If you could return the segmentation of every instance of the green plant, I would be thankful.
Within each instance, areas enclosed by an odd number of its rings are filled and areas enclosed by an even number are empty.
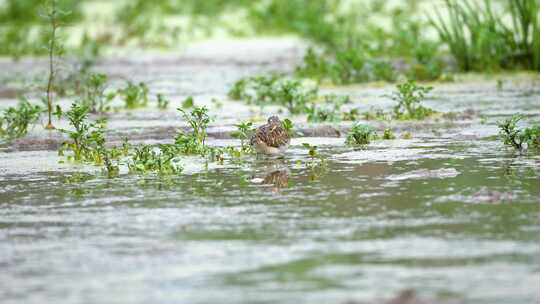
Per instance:
[[[396,139],[396,137],[391,129],[387,128],[384,130],[383,137],[381,137],[385,140],[391,140]]]
[[[158,146],[148,145],[144,145],[135,149],[133,154],[128,164],[128,168],[131,173],[142,174],[155,173],[161,176],[168,175],[177,175],[181,173],[183,169],[175,153],[177,149],[172,145],[167,145],[163,144]]]
[[[170,102],[169,101],[163,94],[159,93],[158,95],[157,93],[157,105],[158,109],[165,110],[167,109]]]
[[[119,92],[124,97],[126,109],[135,109],[145,107],[148,105],[148,93],[149,91],[147,85],[143,82],[138,83],[140,84],[135,84],[129,80],[126,86],[124,89],[120,89]]]
[[[299,80],[282,77],[276,75],[272,75],[267,77],[263,76],[252,77],[241,79],[234,83],[228,94],[229,97],[236,100],[242,100],[249,104],[257,104],[263,106],[269,104],[275,104],[283,106],[292,114],[298,114],[303,112],[307,109],[307,105],[315,100],[318,96],[318,88],[309,86],[304,84]]]
[[[527,140],[526,134],[522,129],[518,128],[518,122],[523,118],[519,115],[515,115],[510,118],[498,123],[498,126],[500,130],[500,135],[505,145],[508,145],[520,151],[524,150],[524,144]]]
[[[310,122],[335,122],[340,120],[341,118],[340,110],[343,105],[350,102],[349,98],[348,96],[326,95],[324,97],[324,106],[313,104],[305,110],[308,115],[307,120]]]
[[[208,114],[208,109],[205,107],[195,107],[190,113],[180,108],[177,109],[182,115],[185,121],[190,125],[192,132],[190,133],[179,132],[175,139],[175,144],[181,153],[188,154],[199,154],[203,155],[209,152],[205,143],[207,135],[207,129],[211,120]]]
[[[521,115],[513,115],[512,117],[503,121],[497,123],[500,130],[499,134],[504,144],[512,147],[517,150],[521,152],[525,149],[526,145],[530,148],[540,149],[540,123],[530,128],[521,129],[517,126],[522,117]]]
[[[413,137],[411,132],[406,132],[404,133],[403,133],[401,137],[404,139],[409,140],[413,138],[411,137]]]
[[[42,0],[3,0],[0,6],[0,54],[10,56],[16,60],[25,55],[46,55],[49,49],[44,46],[49,44],[50,32],[50,21],[47,15],[52,3]],[[80,12],[80,1],[76,0],[60,0],[55,4],[59,12],[70,12],[70,14],[62,15],[58,15],[58,20],[64,22],[72,22],[79,19],[82,16]]]
[[[251,147],[248,143],[251,136],[253,132],[253,123],[251,122],[241,122],[241,123],[234,125],[237,127],[237,131],[232,134],[233,137],[241,140],[241,150],[244,151],[248,151],[252,152],[252,148]]]
[[[370,126],[362,124],[355,124],[351,129],[348,134],[346,139],[346,143],[350,145],[358,145],[362,146],[367,145],[373,140],[377,138],[376,132]]]
[[[0,118],[0,137],[4,137],[10,139],[21,137],[27,134],[29,125],[35,123],[39,118],[42,108],[36,105],[32,105],[24,98],[19,103],[17,107],[10,107],[4,110]]]
[[[107,75],[103,74],[91,73],[85,79],[85,83],[82,88],[82,103],[89,108],[89,111],[93,113],[103,113],[111,110],[109,105],[115,95],[113,94],[105,95],[105,91],[107,88]]]
[[[55,83],[55,78],[57,71],[55,58],[59,56],[63,53],[63,47],[59,37],[57,34],[58,30],[61,26],[60,18],[68,14],[68,13],[61,10],[57,7],[57,0],[47,0],[45,4],[45,10],[44,17],[47,21],[50,27],[50,31],[48,39],[48,43],[47,47],[48,51],[48,61],[49,68],[48,75],[48,79],[46,91],[48,119],[48,122],[45,128],[48,129],[54,129],[52,122],[52,115],[54,98],[53,91]]]
[[[355,109],[350,109],[349,111],[345,112],[342,113],[342,120],[347,121],[356,121],[360,115],[360,113],[358,109],[354,108]]]
[[[328,171],[328,166],[327,161],[319,152],[317,146],[311,145],[308,143],[303,143],[302,146],[308,150],[308,155],[310,159],[308,166],[309,170],[310,168],[309,180],[314,181],[318,179]]]
[[[448,45],[451,53],[458,63],[460,68],[464,71],[509,68],[520,66],[526,69],[533,69],[540,70],[540,26],[537,0],[514,0],[505,2],[506,8],[495,11],[490,0],[486,0],[482,3],[465,0],[445,0],[449,18],[444,18],[440,12],[436,9],[436,18],[431,19],[432,25],[437,29],[440,39]],[[505,23],[507,19],[511,20],[510,24]]]
[[[308,143],[303,143],[302,146],[308,150],[308,154],[311,160],[313,161],[318,158],[319,158],[318,147],[313,145],[311,145]]]
[[[363,118],[366,120],[390,120],[391,118],[389,114],[385,113],[383,109],[377,108],[371,108],[370,110],[363,113],[362,114]]]
[[[194,100],[192,96],[188,96],[182,103],[181,107],[183,108],[181,109],[189,109],[194,107]]]
[[[287,118],[282,121],[282,123],[283,127],[290,137],[293,137],[295,132],[294,131],[294,125],[292,121],[289,119]]]
[[[525,137],[527,138],[528,146],[537,150],[538,151],[540,151],[540,123],[539,123],[530,128],[526,128],[525,131]]]
[[[64,142],[59,152],[59,155],[64,155],[65,151],[70,150],[73,154],[67,158],[77,162],[85,162],[92,163],[96,165],[106,165],[107,169],[114,169],[111,160],[117,159],[122,155],[127,154],[126,147],[127,142],[125,142],[122,148],[106,148],[105,131],[105,120],[101,119],[94,122],[87,121],[89,111],[88,107],[82,104],[73,103],[70,110],[64,113],[69,120],[72,130],[58,129],[63,133],[68,135],[70,141]],[[110,170],[110,173],[115,170]]]
[[[434,111],[421,105],[421,102],[425,99],[425,95],[431,91],[433,87],[425,87],[417,85],[414,81],[410,80],[397,86],[398,91],[393,93],[392,99],[398,102],[398,103],[393,109],[396,118],[401,119],[423,119],[433,114]]]

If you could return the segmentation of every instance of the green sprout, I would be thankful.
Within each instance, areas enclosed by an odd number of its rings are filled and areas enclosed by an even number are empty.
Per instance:
[[[421,105],[421,102],[425,99],[425,95],[431,91],[433,87],[427,87],[419,86],[413,81],[410,80],[397,86],[398,91],[393,94],[392,99],[399,103],[393,109],[396,118],[401,119],[423,119],[433,114],[434,111]]]
[[[295,132],[294,131],[294,125],[292,121],[289,119],[287,118],[282,121],[282,123],[283,127],[290,137],[293,137]]]
[[[233,137],[241,140],[241,150],[244,151],[252,151],[251,147],[248,143],[250,137],[253,132],[253,123],[251,122],[241,122],[241,123],[234,125],[237,127],[237,131],[232,134]]]
[[[319,152],[317,146],[312,145],[308,143],[303,143],[302,146],[307,149],[310,160],[308,164],[308,168],[310,169],[309,180],[314,181],[318,179],[328,171],[328,166],[327,161]]]

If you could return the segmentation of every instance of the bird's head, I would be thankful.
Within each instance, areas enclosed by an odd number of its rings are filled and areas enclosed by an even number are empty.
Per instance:
[[[268,118],[268,124],[277,124],[281,123],[281,122],[278,116],[272,116]]]

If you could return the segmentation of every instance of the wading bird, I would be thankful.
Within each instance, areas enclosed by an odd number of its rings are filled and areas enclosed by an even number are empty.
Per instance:
[[[290,143],[290,137],[287,131],[283,126],[283,124],[277,116],[271,116],[268,120],[266,124],[259,127],[256,130],[250,141],[251,146],[259,153],[270,155],[282,155],[287,149]]]

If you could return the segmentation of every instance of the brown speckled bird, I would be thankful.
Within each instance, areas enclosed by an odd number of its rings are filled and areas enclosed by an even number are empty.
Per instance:
[[[263,125],[256,129],[254,134],[251,139],[250,143],[258,153],[270,155],[280,155],[284,153],[287,149],[290,143],[290,137],[288,133],[285,129],[280,119],[276,116],[271,116],[268,120],[267,124]]]

